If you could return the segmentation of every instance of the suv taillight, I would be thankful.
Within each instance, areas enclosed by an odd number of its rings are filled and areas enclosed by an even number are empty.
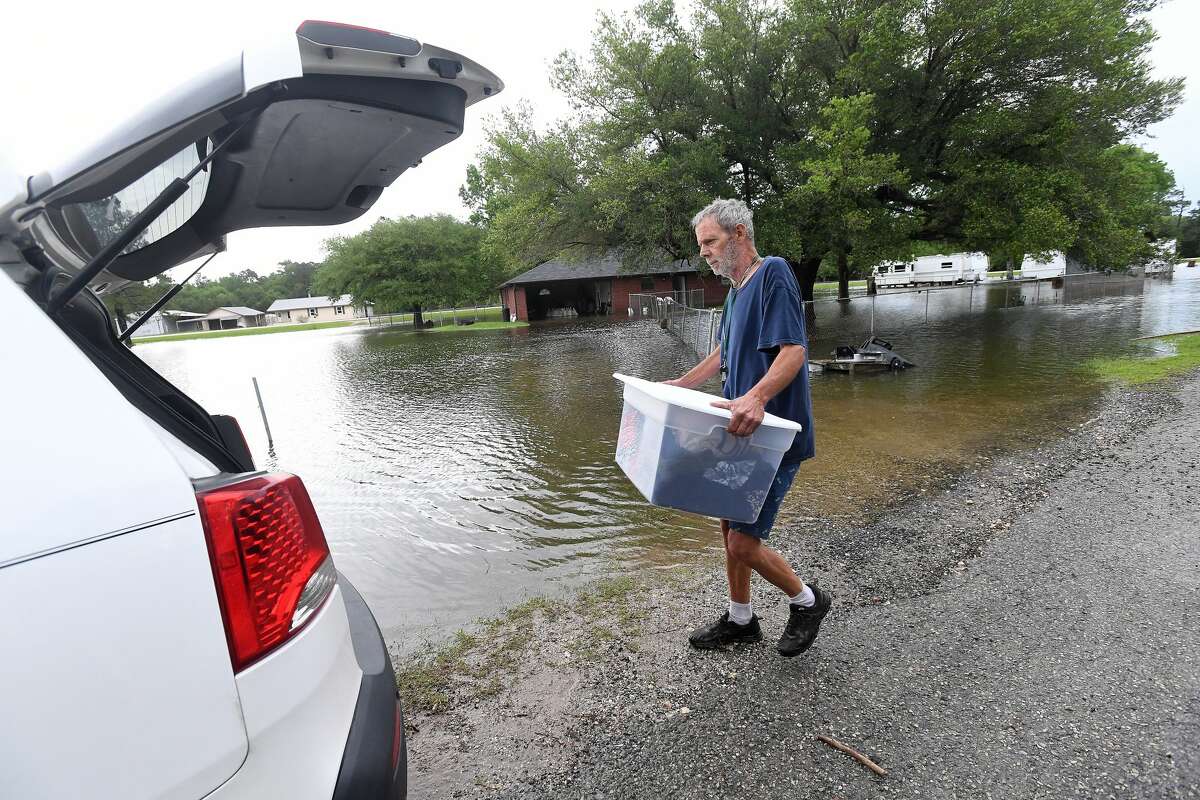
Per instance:
[[[196,493],[206,535],[234,670],[238,672],[297,634],[330,595],[338,579],[322,529],[306,489],[299,477],[282,472],[251,479]]]

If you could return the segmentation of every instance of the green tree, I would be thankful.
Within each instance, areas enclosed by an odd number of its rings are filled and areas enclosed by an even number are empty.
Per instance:
[[[103,295],[105,305],[118,321],[118,329],[123,331],[126,326],[124,320],[133,317],[139,316],[147,310],[162,296],[174,286],[173,282],[165,276],[159,276],[154,281],[142,282],[129,282],[114,292]]]
[[[1183,218],[1179,229],[1178,240],[1178,254],[1181,258],[1194,259],[1200,256],[1200,207],[1195,207],[1187,216]]]
[[[934,241],[1009,254],[1063,248],[1105,259],[1132,252],[1143,210],[1160,202],[1157,191],[1100,196],[1130,157],[1112,149],[1167,116],[1180,99],[1182,82],[1153,80],[1146,55],[1155,35],[1145,17],[1158,0],[702,0],[684,22],[670,0],[648,0],[627,16],[601,16],[590,55],[563,54],[555,64],[553,83],[576,103],[573,116],[541,134],[522,113],[511,114],[492,127],[462,194],[488,228],[486,248],[503,255],[512,269],[542,260],[567,247],[621,247],[628,253],[686,257],[696,251],[687,220],[711,196],[740,196],[755,209],[759,247],[815,265],[827,253],[848,263],[878,256],[906,257],[917,242]]]
[[[462,222],[448,215],[378,220],[369,230],[353,236],[332,238],[325,243],[329,255],[316,273],[315,285],[320,293],[331,295],[350,294],[356,304],[372,303],[388,310],[413,310],[415,323],[421,325],[421,309],[473,303],[490,296],[501,279],[500,274],[480,253],[482,230],[477,226]]]
[[[878,187],[904,184],[907,176],[897,167],[897,155],[871,153],[868,125],[874,102],[873,95],[861,94],[853,97],[833,98],[822,112],[822,126],[812,132],[812,145],[801,148],[813,157],[795,160],[806,174],[806,180],[797,183],[786,199],[788,205],[810,220],[808,231],[812,241],[827,244],[836,263],[839,297],[849,297],[850,257],[853,253],[861,262],[869,264],[901,247],[911,233],[912,220],[889,209],[878,197]],[[786,161],[789,154],[785,148],[781,153]]]

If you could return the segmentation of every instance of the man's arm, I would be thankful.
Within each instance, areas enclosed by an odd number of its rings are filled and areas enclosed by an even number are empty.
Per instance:
[[[664,382],[669,385],[680,386],[686,388],[693,388],[702,384],[716,375],[720,368],[720,349],[719,346],[682,377]]]
[[[806,349],[803,345],[785,344],[780,346],[779,351],[765,376],[746,393],[730,401],[713,401],[712,406],[729,409],[732,415],[728,429],[730,433],[740,436],[750,436],[762,422],[765,412],[765,404],[787,387],[806,364]]]

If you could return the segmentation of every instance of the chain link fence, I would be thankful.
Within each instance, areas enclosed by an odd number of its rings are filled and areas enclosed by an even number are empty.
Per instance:
[[[692,349],[700,359],[706,356],[716,347],[717,337],[719,333],[722,309],[703,309],[703,289],[684,292],[660,293],[642,293],[630,295],[630,316],[637,318],[653,318]]]
[[[803,303],[810,323],[823,314],[818,307],[836,304],[859,306],[869,305],[864,322],[872,335],[884,327],[890,332],[931,323],[931,306],[935,318],[946,313],[968,313],[1051,304],[1066,304],[1090,300],[1127,291],[1153,279],[1127,273],[1088,272],[1047,279],[998,280],[948,286],[880,291],[876,294],[854,294],[849,299],[821,298]],[[630,294],[630,317],[653,318],[702,358],[716,348],[719,341],[722,310],[702,308],[703,293],[697,298],[689,297],[691,304],[675,296],[682,293]],[[1154,276],[1153,280],[1171,279],[1167,276]]]

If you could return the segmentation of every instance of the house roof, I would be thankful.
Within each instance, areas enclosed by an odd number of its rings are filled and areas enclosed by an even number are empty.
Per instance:
[[[335,299],[328,296],[321,296],[279,299],[271,303],[267,310],[269,312],[314,308],[330,307],[351,304],[351,295],[345,294]]]
[[[158,313],[165,317],[165,316],[180,318],[198,318],[206,316],[201,313],[178,310],[165,310]]]
[[[578,261],[550,260],[505,282],[502,286],[531,284],[569,280],[581,280],[681,273],[698,273],[697,269],[685,260],[645,265],[632,268],[625,268],[618,253],[610,253],[605,256]]]
[[[265,313],[254,309],[246,307],[233,307],[218,307],[205,316],[212,319],[218,311],[225,311],[233,313],[239,316],[258,316]]]

